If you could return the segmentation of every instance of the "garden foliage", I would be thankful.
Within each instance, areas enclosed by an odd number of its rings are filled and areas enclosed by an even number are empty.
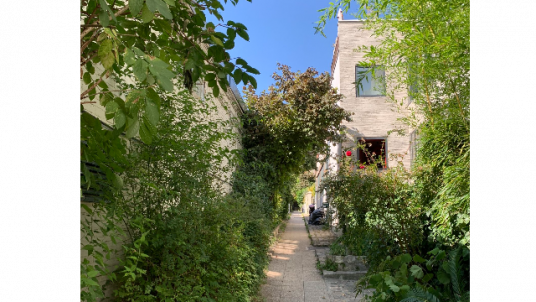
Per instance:
[[[83,223],[83,249],[89,251],[82,262],[82,301],[95,301],[112,291],[114,299],[126,301],[249,301],[255,295],[264,275],[263,271],[267,264],[267,253],[270,231],[284,218],[288,217],[288,206],[295,198],[292,193],[297,177],[303,170],[299,167],[325,140],[347,115],[340,109],[331,105],[339,96],[326,87],[329,77],[316,78],[316,72],[309,72],[300,80],[312,82],[306,89],[314,89],[319,84],[320,98],[302,98],[304,108],[326,108],[325,115],[313,115],[312,124],[327,123],[326,130],[309,133],[298,138],[299,133],[305,134],[296,119],[305,119],[312,112],[301,109],[298,114],[293,113],[294,102],[277,109],[277,114],[285,114],[292,120],[292,126],[273,123],[276,109],[256,110],[253,104],[239,120],[223,121],[209,118],[216,110],[209,94],[203,103],[192,97],[186,89],[167,92],[160,90],[150,96],[159,103],[159,120],[152,135],[150,144],[143,140],[129,139],[116,130],[103,131],[100,121],[85,112],[82,117],[89,119],[91,127],[83,126],[83,134],[87,136],[88,146],[93,146],[94,132],[113,136],[123,150],[112,157],[110,152],[100,150],[103,159],[117,166],[113,171],[120,171],[120,184],[113,185],[115,178],[104,178],[105,188],[102,201],[91,206],[83,205],[90,215]],[[289,136],[280,135],[283,127]],[[122,243],[122,250],[113,247]],[[119,264],[113,264],[113,259],[119,259]]]
[[[343,241],[355,252],[367,256],[371,269],[369,275],[359,282],[358,290],[368,287],[376,290],[370,300],[375,301],[469,301],[469,287],[470,211],[469,207],[470,139],[469,14],[469,0],[443,1],[396,0],[360,1],[340,0],[324,10],[317,29],[321,31],[326,21],[336,15],[338,8],[348,11],[351,4],[360,5],[358,18],[366,20],[365,27],[382,41],[378,46],[362,46],[355,50],[365,53],[364,61],[357,63],[361,66],[370,66],[372,71],[379,66],[385,70],[387,84],[386,95],[396,108],[411,111],[401,120],[417,134],[417,151],[410,171],[397,167],[378,173],[376,166],[367,166],[356,170],[357,163],[342,162],[341,174],[327,178],[325,185],[338,211],[344,232]],[[395,97],[395,91],[407,91],[409,96],[402,99]],[[393,129],[390,135],[409,135],[402,129]],[[366,76],[375,76],[373,72],[357,80],[356,85]],[[431,255],[428,260],[418,255]],[[407,154],[391,154],[391,156],[407,156]]]
[[[232,131],[234,121],[217,121],[206,118],[216,111],[209,97],[204,103],[192,97],[187,90],[182,90],[171,97],[162,99],[162,117],[153,141],[149,144],[134,140],[124,142],[128,152],[124,158],[122,174],[124,182],[121,188],[106,195],[107,202],[97,203],[90,207],[83,205],[93,214],[83,223],[84,249],[90,251],[82,264],[82,301],[94,301],[104,296],[104,291],[113,289],[113,296],[120,301],[211,301],[220,300],[247,301],[254,296],[263,277],[263,271],[268,262],[267,253],[271,223],[254,199],[236,192],[224,195],[224,186],[232,181],[225,177],[238,159],[238,152],[225,147],[223,141],[239,143],[238,133]],[[101,225],[100,236],[87,232]],[[122,250],[113,250],[113,245],[123,242]],[[119,259],[119,265],[113,266],[107,259]],[[100,276],[106,276],[110,280],[105,284]]]
[[[266,176],[260,187],[266,189],[265,200],[271,201],[272,217],[276,220],[284,215],[295,200],[294,192],[297,177],[305,171],[314,169],[315,157],[317,153],[327,150],[326,139],[337,140],[341,138],[341,122],[350,118],[350,114],[335,104],[340,101],[342,96],[331,86],[331,79],[327,73],[319,74],[314,68],[309,68],[304,72],[292,72],[287,65],[278,65],[279,74],[274,72],[275,85],[270,86],[269,90],[257,95],[253,87],[249,86],[245,93],[249,110],[243,118],[243,133],[242,144],[246,152],[244,165],[240,167],[239,172],[242,178],[249,179],[253,175],[259,173]],[[239,191],[246,191],[238,186]]]
[[[116,158],[126,152],[118,138],[119,133],[124,132],[128,138],[137,137],[149,145],[155,137],[161,115],[160,97],[165,94],[173,94],[177,88],[184,87],[191,92],[196,83],[201,80],[206,82],[216,96],[228,89],[230,76],[238,83],[250,83],[256,88],[256,81],[252,75],[260,73],[240,57],[231,59],[228,51],[234,48],[236,37],[248,41],[247,26],[230,20],[225,23],[221,14],[223,7],[221,1],[166,0],[82,0],[80,8],[80,78],[85,85],[80,97],[82,112],[87,104],[98,103],[105,107],[106,116],[115,131],[111,133],[98,128],[98,122],[88,118],[82,118],[82,128],[91,128],[91,138],[82,133],[82,156],[89,162],[96,163],[109,179],[114,178],[119,184],[122,180],[120,168],[109,160],[110,154]],[[90,187],[98,180],[84,170],[83,177]],[[215,24],[206,20],[208,14],[222,23]],[[113,80],[115,87],[109,87],[105,80],[109,78]],[[239,0],[232,0],[233,5]]]

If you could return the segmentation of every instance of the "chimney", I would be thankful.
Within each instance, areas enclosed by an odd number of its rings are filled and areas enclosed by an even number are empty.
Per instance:
[[[338,21],[342,21],[343,19],[343,15],[342,10],[340,7],[337,15]]]

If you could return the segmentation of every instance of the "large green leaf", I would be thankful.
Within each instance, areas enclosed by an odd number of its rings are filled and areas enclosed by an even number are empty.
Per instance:
[[[224,44],[224,48],[230,50],[228,49],[233,49],[235,46],[235,44],[233,40],[227,40]]]
[[[236,61],[236,63],[242,65],[242,66],[246,66],[248,65],[246,61],[245,60],[241,58],[237,58]]]
[[[426,262],[426,260],[418,255],[416,253],[413,258],[414,261],[418,263],[422,263]]]
[[[139,120],[136,117],[128,126],[126,130],[126,136],[127,138],[131,138],[138,134],[138,133],[140,126]]]
[[[424,271],[423,273],[422,268],[416,265],[412,265],[410,268],[411,275],[418,279],[422,278],[424,275]]]
[[[152,136],[146,125],[145,121],[142,121],[139,131],[140,137],[143,142],[147,144],[151,144],[152,142]]]
[[[147,75],[147,67],[150,65],[143,59],[138,59],[134,65],[133,68],[134,75],[136,76],[139,81],[144,81]]]
[[[149,10],[154,13],[157,9],[165,18],[169,19],[172,19],[172,15],[167,4],[161,0],[147,0],[146,3]]]
[[[123,182],[122,178],[118,175],[117,174],[113,174],[113,177],[112,182],[115,188],[117,189],[121,189],[123,186]]]
[[[406,253],[402,255],[401,256],[401,261],[404,263],[409,263],[412,259],[411,255],[407,253]]]
[[[173,91],[173,84],[170,80],[176,75],[166,68],[170,65],[157,58],[154,59],[151,59],[149,67],[150,72],[157,78],[157,82],[167,91]]]
[[[228,39],[233,40],[235,39],[236,35],[236,31],[232,28],[227,28],[227,33]]]
[[[157,27],[163,32],[170,34],[172,29],[171,27],[171,23],[168,21],[161,19],[155,19],[155,21],[154,21]]]
[[[129,48],[125,48],[125,53],[123,58],[125,63],[129,66],[130,66],[136,63],[136,60],[133,51],[132,52]]]
[[[441,283],[446,285],[446,284],[450,283],[450,275],[441,268],[440,268],[437,273],[437,278]]]
[[[213,95],[216,97],[218,97],[220,93],[219,88],[217,85],[213,87]]]
[[[249,41],[249,36],[245,30],[239,29],[238,28],[237,33],[238,35],[244,39],[244,40]]]
[[[252,67],[248,66],[247,65],[246,70],[249,72],[253,74],[257,74],[257,75],[261,73],[256,69]]]
[[[143,5],[142,12],[142,17],[141,15],[142,20],[144,23],[148,23],[152,21],[154,17],[154,13],[149,10],[147,6],[148,5]]]
[[[115,125],[116,129],[119,129],[125,125],[126,121],[126,117],[125,113],[121,110],[118,110],[115,115],[114,118]]]
[[[119,105],[115,102],[111,101],[106,104],[105,111],[106,118],[109,119],[113,117],[118,109],[119,109]]]
[[[236,84],[239,84],[242,80],[242,70],[238,68],[236,69],[235,70],[233,74],[233,78]]]
[[[91,79],[91,74],[89,72],[85,72],[87,73],[84,73],[83,78],[83,80],[86,85],[90,83],[91,83],[92,77]]]
[[[107,27],[109,24],[109,16],[107,12],[103,10],[99,13],[99,20],[100,24],[104,27]]]
[[[141,10],[142,9],[144,0],[130,0],[128,1],[129,7],[129,9],[133,17],[137,16]]]
[[[257,89],[257,84],[256,79],[251,76],[248,77],[248,78],[254,88]]]
[[[148,99],[146,101],[146,106],[145,115],[147,118],[152,124],[153,125],[158,125],[159,119],[159,110],[157,106],[152,100]]]
[[[157,134],[157,129],[155,125],[146,117],[148,116],[143,116],[142,121],[145,126],[148,131],[149,129],[149,133],[153,136]]]
[[[106,55],[111,52],[113,47],[113,43],[112,40],[109,39],[105,39],[101,41],[100,44],[98,52],[99,57],[102,57]]]
[[[126,104],[128,108],[130,106],[134,103],[138,103],[139,105],[139,99],[145,97],[145,90],[141,89],[136,89],[131,91],[130,91],[126,98]]]
[[[157,79],[157,83],[164,89],[167,91],[172,92],[173,90],[173,85],[172,81],[166,78],[158,77]]]
[[[387,276],[383,279],[385,280],[385,284],[389,286],[390,289],[394,292],[399,292],[400,290],[400,288],[396,285],[394,283],[391,276]]]
[[[214,35],[211,35],[210,38],[214,43],[222,47],[224,47],[223,43],[219,38]]]
[[[148,88],[146,93],[147,97],[151,99],[156,104],[159,109],[160,107],[161,101],[159,96],[155,91],[154,89],[150,88]]]
[[[115,57],[113,52],[111,52],[107,55],[101,58],[101,63],[103,67],[107,70],[113,67],[115,62]]]

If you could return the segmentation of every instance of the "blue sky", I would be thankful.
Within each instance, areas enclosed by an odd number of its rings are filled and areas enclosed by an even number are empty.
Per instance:
[[[247,26],[250,42],[246,41],[237,36],[234,49],[230,51],[231,57],[241,57],[247,61],[249,65],[259,70],[261,74],[256,76],[258,86],[257,93],[267,89],[273,83],[272,74],[277,71],[277,63],[289,65],[292,71],[304,71],[309,67],[314,67],[318,72],[330,71],[333,49],[337,33],[337,23],[336,19],[329,20],[324,31],[327,37],[315,33],[314,27],[321,14],[318,10],[329,6],[330,0],[253,0],[252,3],[242,0],[234,7],[229,0],[221,14],[226,23],[229,20],[242,23]],[[349,14],[357,11],[357,4],[343,18],[348,19],[356,19]],[[218,24],[217,19],[206,16],[208,20]],[[242,90],[243,85],[241,83],[238,88]]]

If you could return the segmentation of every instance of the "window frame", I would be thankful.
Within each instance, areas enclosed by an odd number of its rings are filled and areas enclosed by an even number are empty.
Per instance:
[[[383,89],[386,90],[385,74],[385,70],[382,65],[378,65],[371,67],[363,66],[359,65],[355,65],[355,79],[356,97],[382,97],[386,96],[385,92],[379,92],[382,94],[368,95],[361,95],[359,91],[358,76],[358,68],[365,68],[369,70],[373,69],[371,68],[376,68],[376,70],[382,70],[383,74],[384,81],[383,84]],[[371,73],[370,75],[366,75],[365,78],[368,82],[368,76],[370,76],[370,80],[372,89],[376,89],[374,88],[377,83],[376,84],[377,79],[373,78]]]
[[[385,166],[383,167],[377,167],[379,171],[380,170],[385,170],[389,168],[388,151],[388,141],[387,137],[360,137],[357,141],[358,145],[360,143],[361,139],[364,139],[366,143],[369,140],[383,140],[384,142],[384,160]],[[361,166],[361,154],[362,150],[356,146],[356,155],[357,161]],[[365,163],[366,166],[369,166],[369,164]]]

